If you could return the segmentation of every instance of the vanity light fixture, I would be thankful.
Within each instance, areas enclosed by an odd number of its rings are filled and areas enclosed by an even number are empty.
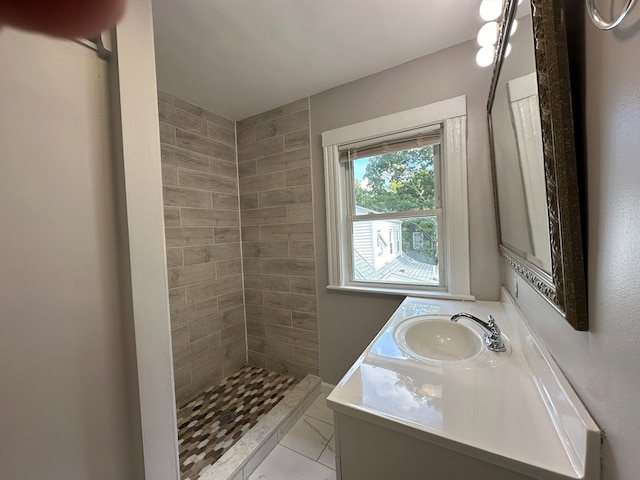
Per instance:
[[[476,55],[476,63],[482,67],[487,67],[493,63],[496,49],[495,44],[497,43],[499,32],[499,25],[497,21],[502,13],[504,5],[504,0],[482,0],[479,9],[480,17],[487,22],[481,28],[477,36],[477,41],[481,48]]]
[[[493,64],[496,50],[495,46],[497,42],[499,34],[499,25],[497,21],[502,14],[503,8],[504,0],[483,0],[479,8],[481,19],[489,21],[481,27],[477,36],[477,41],[481,48],[479,50],[476,55],[476,63],[481,67],[486,67]],[[509,35],[513,35],[517,29],[517,20],[514,19]],[[509,43],[506,48],[505,57],[509,55],[511,51],[511,46]],[[519,0],[519,4],[524,0]]]
[[[488,21],[492,21],[497,19],[501,15],[503,7],[503,0],[483,0],[479,8],[480,15],[483,20]]]
[[[486,67],[492,64],[494,59],[495,53],[495,47],[492,45],[482,47],[477,53],[476,56],[476,63],[481,67]]]
[[[478,44],[482,47],[486,47],[493,46],[497,43],[499,27],[496,21],[491,21],[482,26],[478,33],[477,38]]]

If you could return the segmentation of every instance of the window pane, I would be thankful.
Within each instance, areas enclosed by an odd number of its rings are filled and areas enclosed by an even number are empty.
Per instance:
[[[389,283],[401,283],[425,285],[440,285],[438,258],[437,216],[365,221],[353,222],[353,280],[358,281]]]
[[[432,209],[437,207],[436,202],[436,196],[434,158],[437,145],[430,145],[423,147],[383,154],[352,161],[354,202],[356,209],[356,215],[363,215],[370,212],[383,213]]]

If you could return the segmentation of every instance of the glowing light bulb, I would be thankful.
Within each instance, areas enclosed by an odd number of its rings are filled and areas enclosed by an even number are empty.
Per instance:
[[[506,47],[505,54],[505,58],[509,56],[512,48],[510,43],[508,43]]]
[[[498,24],[494,21],[485,24],[479,31],[477,38],[478,44],[482,47],[491,46],[496,44],[498,36]]]
[[[492,64],[494,58],[495,48],[492,46],[483,46],[478,52],[476,56],[476,63],[482,67],[486,67]]]
[[[514,19],[513,22],[512,27],[510,31],[510,36],[511,36],[517,31],[518,23],[516,19]]]
[[[496,19],[501,15],[502,11],[502,0],[483,0],[479,8],[479,12],[482,19],[486,21],[492,21]]]

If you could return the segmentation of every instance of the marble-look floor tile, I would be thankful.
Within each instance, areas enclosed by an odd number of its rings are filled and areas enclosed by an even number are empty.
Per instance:
[[[336,480],[336,472],[308,458],[278,444],[274,449],[247,480]]]
[[[280,444],[308,457],[313,460],[317,460],[334,433],[334,429],[332,425],[326,423],[308,416],[304,415],[296,423],[280,442]]]
[[[304,414],[316,419],[332,425],[334,424],[333,410],[328,408],[326,402],[328,394],[324,393],[320,393],[313,403],[307,410]]]
[[[323,451],[318,459],[318,462],[334,470],[336,469],[335,462],[335,436],[333,436]]]

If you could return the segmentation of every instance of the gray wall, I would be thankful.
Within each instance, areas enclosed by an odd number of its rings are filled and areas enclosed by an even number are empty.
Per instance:
[[[159,107],[163,194],[165,217],[171,327],[176,396],[178,402],[186,401],[202,392],[206,387],[214,385],[246,363],[245,311],[242,284],[242,267],[240,241],[239,204],[234,122],[166,93],[159,92]]]
[[[316,275],[312,215],[311,165],[309,139],[309,115],[308,98],[300,100],[245,119],[237,123],[241,218],[249,363],[300,378],[308,374],[318,374],[319,363],[316,292]]]
[[[107,65],[90,50],[70,42],[4,29],[0,33],[0,155],[0,410],[0,478],[10,480],[126,480],[132,478],[133,453],[129,427],[134,421],[127,394],[127,369],[121,309],[117,218],[112,153],[106,138],[110,138]]]
[[[468,148],[469,207],[471,251],[471,292],[479,300],[498,300],[501,281],[497,247],[486,118],[486,102],[492,69],[482,69],[475,64],[476,44],[470,41],[362,79],[334,88],[311,97],[311,130],[317,275],[320,340],[320,371],[324,381],[336,383],[379,330],[402,300],[401,296],[387,296],[328,292],[325,287],[328,283],[323,161],[321,132],[458,96],[467,94],[468,122]]]
[[[110,66],[90,50],[72,42],[3,28],[0,32],[0,192],[0,450],[0,477],[4,480],[123,480],[134,479],[173,480],[179,478],[175,407],[172,382],[167,277],[164,246],[158,117],[150,0],[131,2],[115,33],[114,56]]]
[[[520,279],[518,304],[543,340],[598,424],[607,433],[603,448],[603,480],[623,480],[637,478],[640,470],[640,411],[638,407],[640,396],[640,270],[637,259],[640,255],[640,223],[637,216],[640,211],[640,60],[640,9],[636,8],[630,18],[612,32],[599,31],[585,18],[585,38],[577,45],[574,59],[578,65],[584,60],[584,73],[579,68],[572,71],[573,80],[583,84],[584,89],[576,107],[584,113],[583,124],[586,141],[586,153],[578,159],[585,164],[587,181],[586,186],[587,264],[590,332],[576,332],[538,295]],[[505,265],[504,283],[513,293],[516,274]]]

